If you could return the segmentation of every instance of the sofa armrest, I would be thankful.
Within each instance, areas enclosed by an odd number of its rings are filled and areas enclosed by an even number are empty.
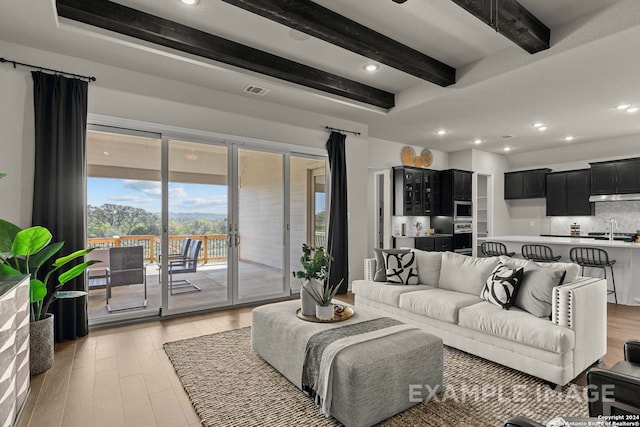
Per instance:
[[[369,259],[364,259],[364,280],[369,281],[373,281],[374,279],[375,274],[376,270],[376,262],[375,258],[367,258]]]
[[[554,288],[552,312],[552,322],[556,325],[573,329],[575,336],[574,359],[574,375],[576,376],[606,354],[607,336],[607,285],[606,280],[593,278],[582,278],[572,283]]]
[[[624,345],[624,359],[631,363],[640,365],[640,341],[634,340],[629,340]]]

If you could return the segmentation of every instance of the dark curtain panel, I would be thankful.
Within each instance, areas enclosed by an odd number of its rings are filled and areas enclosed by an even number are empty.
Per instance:
[[[85,147],[87,112],[87,82],[39,72],[32,72],[34,85],[35,133],[35,164],[32,224],[44,226],[50,230],[53,236],[53,241],[64,241],[65,245],[58,256],[63,256],[85,247],[85,192],[84,187]],[[59,300],[53,304],[51,310],[55,316],[55,331],[56,341],[84,336],[88,334],[88,322],[86,297],[71,299]],[[85,290],[84,275],[67,284],[64,290]],[[52,279],[50,285],[56,285]]]
[[[329,160],[331,179],[331,195],[329,217],[329,226],[327,242],[327,250],[333,257],[330,274],[330,283],[334,284],[344,280],[340,287],[339,293],[343,294],[347,292],[349,267],[348,253],[347,190],[347,171],[346,166],[345,143],[346,136],[340,133],[332,132],[326,145]]]

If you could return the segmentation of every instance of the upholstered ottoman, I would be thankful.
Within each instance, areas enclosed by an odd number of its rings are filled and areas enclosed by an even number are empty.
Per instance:
[[[332,416],[346,426],[371,426],[404,410],[429,397],[429,390],[440,388],[443,383],[442,339],[417,329],[411,329],[354,344],[339,351],[333,361],[332,394],[330,412]],[[366,323],[386,321],[377,315],[360,310],[349,320],[336,323],[310,323],[297,318],[296,311],[301,303],[296,300],[257,307],[252,314],[252,344],[255,351],[297,387],[302,389],[303,368],[307,343],[313,336],[333,328],[339,328],[360,323],[358,329]],[[411,395],[410,388],[418,391]]]

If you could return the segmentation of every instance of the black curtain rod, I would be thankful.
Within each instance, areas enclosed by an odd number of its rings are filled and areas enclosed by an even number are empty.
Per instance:
[[[328,131],[335,131],[339,132],[350,133],[358,136],[362,134],[359,132],[341,129],[325,126],[325,129]]]
[[[42,71],[46,71],[55,73],[55,74],[68,76],[86,80],[89,82],[93,82],[96,81],[96,78],[92,76],[86,76],[62,71],[28,64],[6,59],[4,58],[0,58],[0,63],[9,63],[13,64],[13,67],[21,66]]]

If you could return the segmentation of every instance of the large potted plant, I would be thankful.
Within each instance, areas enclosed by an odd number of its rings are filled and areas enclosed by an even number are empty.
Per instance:
[[[45,371],[52,366],[54,357],[53,315],[47,312],[51,303],[57,299],[84,297],[87,293],[83,291],[62,291],[65,284],[84,273],[87,267],[99,261],[86,261],[70,266],[71,262],[88,254],[94,249],[83,249],[49,262],[64,246],[64,242],[51,243],[52,237],[50,231],[43,227],[37,226],[21,229],[8,221],[0,220],[0,276],[17,275],[30,275],[30,298],[31,302],[30,313],[30,366],[32,375]]]

